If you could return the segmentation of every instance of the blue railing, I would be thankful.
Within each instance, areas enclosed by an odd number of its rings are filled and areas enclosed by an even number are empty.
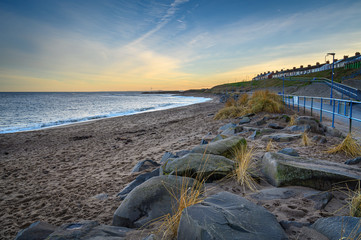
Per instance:
[[[286,106],[295,110],[297,109],[298,112],[303,109],[304,114],[308,108],[310,110],[311,116],[314,114],[314,111],[319,111],[320,121],[321,123],[323,119],[323,113],[328,113],[332,115],[332,127],[334,127],[335,117],[339,117],[349,120],[349,132],[352,132],[352,121],[356,121],[361,123],[361,108],[359,108],[361,102],[357,101],[348,100],[331,98],[327,98],[306,96],[285,95],[279,94],[281,95]],[[354,107],[357,106],[357,109]]]
[[[334,81],[333,84],[333,89],[345,95],[358,101],[361,101],[361,91],[355,88],[342,84],[338,83]],[[315,82],[321,82],[331,87],[332,85],[332,81],[326,78],[321,78],[313,77],[315,78],[309,77],[288,77],[284,79],[287,81],[296,81]],[[278,78],[281,79],[282,81],[282,78]]]

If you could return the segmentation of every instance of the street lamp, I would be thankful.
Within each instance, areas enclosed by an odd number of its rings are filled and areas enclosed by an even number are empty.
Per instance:
[[[332,55],[333,56],[332,69],[332,76],[331,91],[330,95],[331,101],[330,99],[330,104],[332,104],[333,93],[333,89],[334,73],[334,59],[335,53],[327,53],[327,56],[326,54],[325,59],[328,55]]]

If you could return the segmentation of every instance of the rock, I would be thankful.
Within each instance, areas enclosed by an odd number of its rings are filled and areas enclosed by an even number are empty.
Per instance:
[[[158,168],[151,172],[145,173],[140,175],[136,177],[136,179],[131,182],[116,195],[120,200],[124,200],[127,195],[135,188],[149,179],[160,175],[160,169]]]
[[[271,134],[276,132],[276,130],[271,128],[261,128],[260,130],[260,134]]]
[[[235,126],[234,128],[232,127],[230,128],[229,128],[225,130],[222,132],[221,131],[221,135],[226,136],[231,136],[235,134]]]
[[[217,136],[212,139],[211,143],[214,142],[227,138],[227,136],[225,136],[218,134]]]
[[[303,125],[297,126],[299,125],[295,125],[285,128],[285,130],[293,132],[306,132],[310,131],[311,127],[310,125]]]
[[[161,161],[160,161],[162,164],[168,160],[169,158],[173,158],[178,157],[170,152],[165,152],[163,156],[162,157]]]
[[[72,240],[76,239],[87,240],[96,240],[98,239],[113,240],[117,239],[118,240],[126,239],[126,236],[128,232],[132,231],[132,229],[121,227],[102,225],[95,221],[84,221],[76,223],[65,224],[60,227],[49,236],[46,240]]]
[[[233,149],[240,146],[241,145],[245,145],[247,141],[243,138],[238,136],[233,136],[231,137],[216,141],[217,142],[212,142],[207,145],[200,145],[195,147],[191,152],[194,153],[199,153],[203,154],[204,153],[216,155],[221,155],[226,157],[230,157],[233,153],[232,154]]]
[[[346,136],[346,135],[342,133],[342,132],[335,128],[329,126],[325,126],[325,129],[326,135],[342,138],[345,138]]]
[[[279,222],[281,223],[280,224],[284,230],[287,232],[290,238],[292,235],[297,239],[305,239],[309,240],[313,239],[322,240],[329,240],[328,238],[314,229],[308,226],[312,225],[308,223],[304,223],[293,221],[287,221],[283,220]]]
[[[240,125],[251,122],[251,119],[248,117],[242,117],[239,123],[238,124]]]
[[[307,227],[311,225],[310,223],[303,223],[294,221],[290,221],[282,220],[279,222],[283,229],[286,229],[284,230],[291,228],[289,227],[294,227],[301,228],[306,226]]]
[[[345,164],[350,165],[355,165],[361,163],[361,157],[357,157],[353,159],[351,159],[346,161]]]
[[[181,150],[177,152],[176,151],[176,155],[175,153],[176,157],[182,157],[192,152],[189,150]]]
[[[132,173],[139,172],[140,172],[147,169],[153,167],[157,167],[161,165],[156,162],[152,160],[148,159],[145,160],[141,161],[136,164],[132,170]]]
[[[284,120],[286,123],[290,121],[292,119],[287,115],[283,115],[279,117],[281,118],[279,119],[284,119]]]
[[[237,126],[234,131],[235,131],[235,134],[239,133],[244,131],[242,126]]]
[[[189,207],[183,210],[178,230],[178,239],[220,239],[224,240],[243,239],[288,239],[282,228],[277,221],[276,217],[262,207],[256,205],[242,197],[228,192],[221,192],[207,198],[202,202]]]
[[[288,155],[293,156],[294,156],[298,157],[299,155],[297,151],[295,149],[291,148],[285,148],[277,152],[280,153]]]
[[[142,239],[144,240],[157,240],[156,236],[153,234],[148,235],[146,238]]]
[[[256,122],[256,125],[259,126],[266,124],[268,119],[269,118],[265,117],[264,118]]]
[[[276,129],[282,129],[285,128],[275,123],[269,123],[268,126],[269,128]]]
[[[308,116],[299,116],[295,121],[297,126],[298,125],[309,125],[310,127],[310,131],[314,133],[324,134],[324,128],[314,117]]]
[[[208,144],[208,141],[207,141],[203,139],[202,138],[200,145],[204,145]]]
[[[230,128],[235,128],[237,125],[233,123],[229,123],[225,125],[224,125],[221,127],[220,127],[218,131],[221,132],[222,132]]]
[[[253,132],[252,135],[251,135],[247,138],[253,140],[257,137],[256,136],[260,134],[260,131],[257,131],[257,130]]]
[[[324,235],[331,240],[350,239],[360,239],[361,235],[361,218],[352,217],[346,216],[339,216],[335,217],[331,217],[318,219],[311,227]]]
[[[49,235],[55,231],[57,227],[52,225],[45,222],[37,221],[29,226],[29,227],[18,232],[17,236],[16,234],[15,240],[41,240],[46,239]]]
[[[333,185],[343,182],[345,184],[355,182],[361,180],[361,169],[354,167],[332,162],[320,160],[308,159],[300,158],[278,153],[274,153],[266,152],[262,159],[262,171],[269,182],[276,187],[293,185],[294,186],[302,186],[314,188],[320,190],[327,190],[333,187]]]
[[[165,214],[172,213],[173,208],[177,206],[177,200],[174,198],[179,198],[181,186],[188,188],[192,186],[196,181],[195,179],[169,175],[171,176],[163,176],[153,177],[132,190],[124,200],[115,212],[113,216],[113,225],[134,228],[144,227],[153,220],[157,219]]]
[[[310,188],[300,187],[283,187],[281,188],[273,188],[260,190],[259,192],[248,195],[252,198],[261,201],[273,200],[278,199],[288,199],[292,198],[305,199],[311,200],[314,204],[314,209],[319,210],[324,208],[332,198],[332,194],[328,192],[318,191]]]
[[[226,176],[233,171],[235,162],[223,156],[216,155],[197,153],[191,153],[179,158],[171,158],[164,164],[163,169],[163,174],[171,174],[179,176],[184,176],[191,177],[199,179],[199,177],[205,178],[205,180],[213,180],[220,179]]]
[[[313,137],[312,140],[312,141],[322,143],[322,144],[327,143],[327,139],[323,136],[322,136],[317,135]]]
[[[100,193],[102,194],[98,194],[92,197],[92,198],[102,201],[108,199],[108,195],[105,193]]]
[[[282,133],[280,134],[276,134],[266,135],[262,136],[261,140],[263,141],[267,141],[271,140],[277,142],[288,142],[296,140],[301,138],[302,136],[302,134],[290,134]]]
[[[246,131],[253,131],[251,132],[256,131],[260,131],[260,128],[253,127],[249,127],[243,126],[243,130]]]

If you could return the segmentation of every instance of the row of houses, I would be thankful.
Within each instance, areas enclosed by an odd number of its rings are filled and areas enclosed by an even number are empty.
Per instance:
[[[253,80],[257,80],[277,78],[287,77],[298,76],[313,73],[332,69],[332,63],[329,62],[331,61],[326,61],[326,63],[321,64],[318,62],[314,65],[309,65],[305,68],[302,64],[299,68],[294,67],[291,69],[284,70],[278,71],[270,71],[258,74],[257,76],[253,78]],[[350,57],[346,56],[344,56],[344,58],[339,60],[337,59],[334,60],[334,68],[357,69],[361,67],[361,57],[360,52],[356,52],[354,56]]]

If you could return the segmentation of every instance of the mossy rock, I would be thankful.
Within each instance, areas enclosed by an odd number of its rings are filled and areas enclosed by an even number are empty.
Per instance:
[[[191,153],[179,158],[171,158],[164,164],[163,169],[163,174],[171,174],[179,176],[185,176],[195,178],[199,180],[204,180],[209,181],[223,178],[233,171],[235,163],[231,160],[225,157],[217,155],[206,154],[196,153]]]
[[[247,145],[247,141],[242,137],[237,136],[233,136],[231,137],[216,141],[217,142],[212,142],[206,145],[200,145],[196,147],[192,150],[192,153],[200,153],[202,154],[207,153],[205,154],[220,155],[229,158],[233,157],[233,153],[234,149],[239,147],[242,145]]]
[[[352,189],[354,184],[361,180],[361,169],[343,164],[320,160],[300,158],[278,153],[272,153],[268,152],[263,156],[262,163],[262,171],[266,177],[267,180],[273,185],[277,187],[286,186],[303,186],[321,190],[328,190],[332,188],[337,184],[343,184],[350,183],[349,187]]]

